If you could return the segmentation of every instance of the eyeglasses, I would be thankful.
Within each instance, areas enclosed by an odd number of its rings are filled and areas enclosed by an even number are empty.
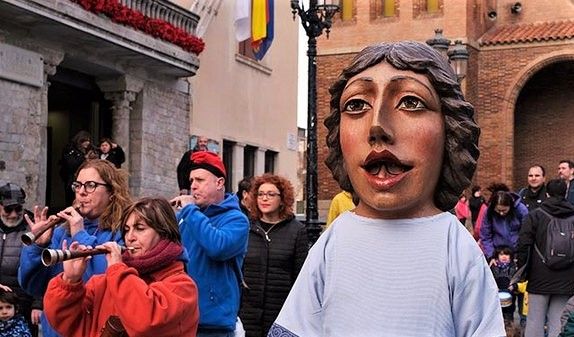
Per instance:
[[[10,205],[12,206],[7,206],[3,207],[4,211],[8,214],[9,214],[15,211],[17,213],[21,213],[23,210],[23,206],[21,205]]]
[[[266,196],[268,198],[273,198],[277,197],[281,195],[279,192],[274,192],[270,191],[272,192],[259,192],[257,193],[257,197],[262,199],[263,198]]]
[[[85,190],[87,193],[91,193],[95,191],[98,186],[110,186],[109,184],[96,182],[94,181],[87,181],[84,183],[78,182],[80,181],[76,181],[71,184],[71,189],[75,192],[79,192],[82,186],[83,186]]]

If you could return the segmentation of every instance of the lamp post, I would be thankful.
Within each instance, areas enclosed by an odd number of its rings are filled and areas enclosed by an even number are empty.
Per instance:
[[[453,47],[449,49],[451,41],[444,37],[442,29],[435,29],[435,36],[432,38],[426,41],[426,43],[439,52],[446,58],[448,58],[456,74],[459,83],[466,77],[469,54],[465,46],[461,40],[456,40]]]
[[[308,96],[307,135],[306,186],[305,192],[306,196],[306,225],[309,238],[312,243],[316,241],[322,230],[321,223],[318,218],[318,210],[317,201],[318,197],[317,128],[317,122],[316,99],[317,95],[316,82],[316,38],[320,36],[325,29],[327,37],[328,37],[332,23],[332,18],[339,9],[339,5],[332,2],[323,0],[319,5],[317,0],[309,0],[309,8],[305,11],[304,4],[299,5],[299,0],[291,0],[291,5],[294,21],[297,14],[308,38],[308,48],[307,52],[308,60]]]

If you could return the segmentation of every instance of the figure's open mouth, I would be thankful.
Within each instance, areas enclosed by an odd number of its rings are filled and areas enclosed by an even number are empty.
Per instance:
[[[381,152],[372,151],[367,157],[362,167],[371,175],[378,175],[384,170],[387,174],[392,175],[398,175],[402,173],[406,172],[412,169],[413,167],[402,162],[388,150],[385,150]]]

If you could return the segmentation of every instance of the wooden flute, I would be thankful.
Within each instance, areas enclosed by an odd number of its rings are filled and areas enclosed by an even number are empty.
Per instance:
[[[43,249],[41,257],[42,263],[46,266],[52,266],[58,263],[72,259],[103,254],[110,252],[106,249],[102,248],[94,248],[80,251],[76,251],[57,249]],[[132,251],[137,249],[133,247],[128,247],[120,246],[122,252],[126,250]]]

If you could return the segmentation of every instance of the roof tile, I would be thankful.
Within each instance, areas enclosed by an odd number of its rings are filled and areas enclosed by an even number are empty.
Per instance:
[[[557,22],[549,22],[522,24],[515,24],[496,26],[484,34],[479,40],[481,46],[497,45],[519,43],[523,43],[539,41],[560,40],[570,39],[574,38],[574,21],[561,21]]]

